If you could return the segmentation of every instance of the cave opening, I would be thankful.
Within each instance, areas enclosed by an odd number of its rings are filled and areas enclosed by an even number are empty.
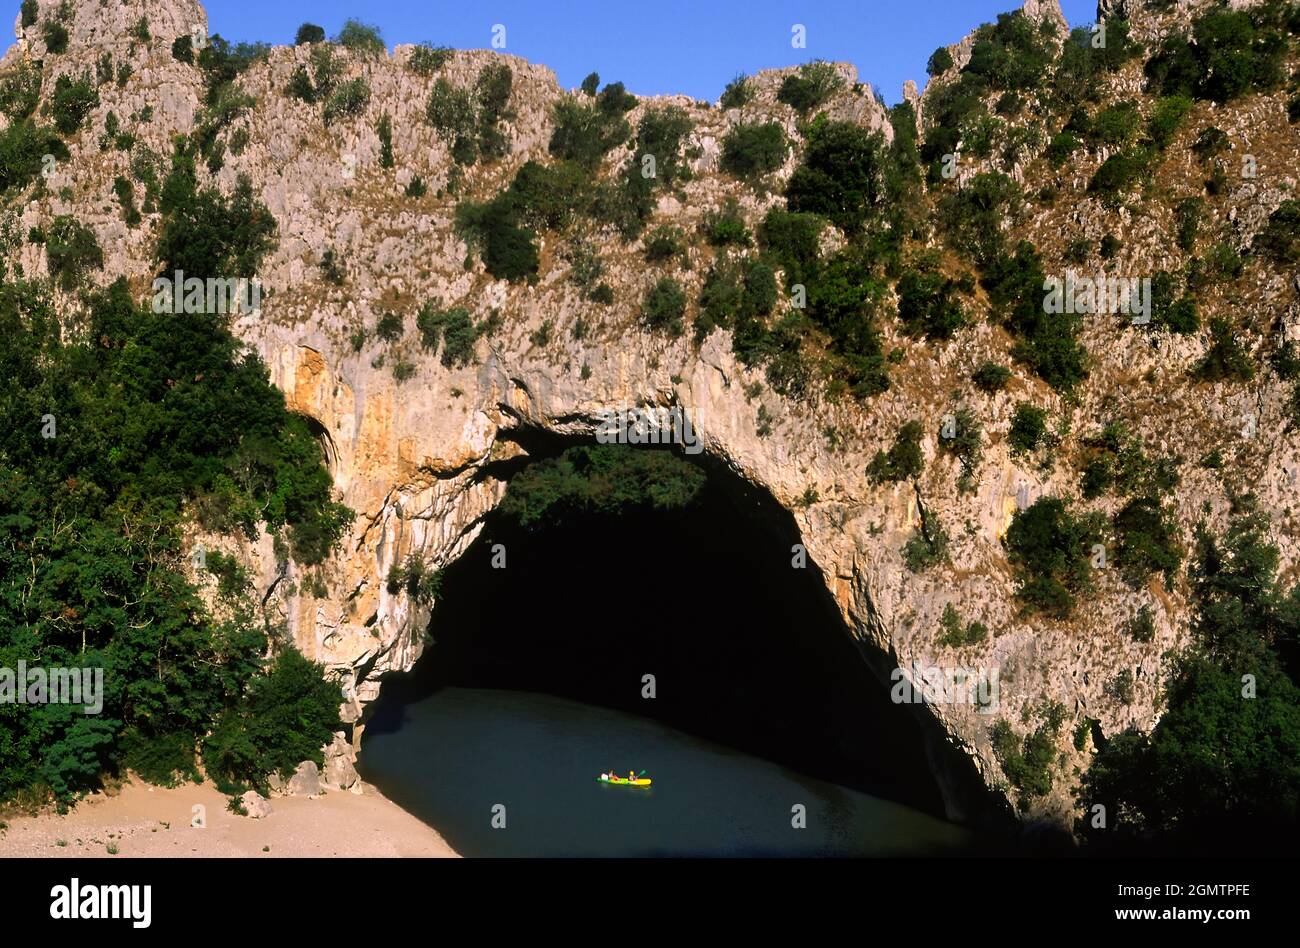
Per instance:
[[[699,486],[685,502],[647,503],[635,495],[614,512],[568,507],[544,523],[524,523],[504,505],[486,517],[481,533],[464,554],[441,572],[425,651],[411,674],[388,676],[367,720],[366,739],[400,729],[408,706],[443,689],[490,689],[544,694],[640,716],[803,774],[942,817],[944,802],[925,755],[921,725],[909,708],[895,704],[851,637],[814,561],[796,569],[798,531],[794,518],[769,495],[708,456],[687,458],[664,449],[615,447],[614,452],[651,452],[672,457],[664,463],[692,465]],[[492,473],[515,487],[514,476],[544,461],[570,456],[577,441],[537,434],[520,438],[527,455]],[[579,472],[594,479],[620,471]],[[544,483],[541,492],[562,493],[564,488]],[[593,773],[606,762],[593,759]]]

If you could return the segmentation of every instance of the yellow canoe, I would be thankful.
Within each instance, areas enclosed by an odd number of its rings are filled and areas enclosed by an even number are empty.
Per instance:
[[[631,780],[625,778],[603,775],[597,778],[599,782],[603,782],[612,784],[642,787],[650,787],[652,782],[651,778],[638,778]]]

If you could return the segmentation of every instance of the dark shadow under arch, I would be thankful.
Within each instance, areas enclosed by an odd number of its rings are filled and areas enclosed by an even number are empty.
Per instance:
[[[816,563],[793,569],[791,546],[799,541],[795,520],[772,498],[711,457],[695,457],[708,479],[696,505],[664,514],[645,510],[610,518],[579,517],[530,533],[496,512],[487,516],[482,534],[445,573],[429,629],[432,641],[412,674],[389,676],[367,719],[367,728],[381,732],[397,725],[403,705],[447,685],[542,692],[653,717],[681,730],[778,762],[806,774],[876,794],[942,817],[946,805],[932,769],[936,735],[920,710],[893,704],[879,671],[890,663],[884,654],[869,658],[849,634]],[[531,456],[496,466],[493,476],[508,477],[528,462],[582,441],[529,430],[515,436]],[[973,766],[952,750],[939,764],[966,771],[945,776],[979,798]],[[492,568],[493,545],[505,546],[507,568]],[[656,698],[642,698],[643,676],[654,675]]]

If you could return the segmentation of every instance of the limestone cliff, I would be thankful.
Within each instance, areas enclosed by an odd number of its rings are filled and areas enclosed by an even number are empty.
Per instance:
[[[485,468],[522,450],[512,435],[525,426],[572,434],[593,433],[601,409],[642,404],[686,406],[711,456],[789,508],[851,634],[878,671],[909,664],[1002,668],[1000,704],[993,715],[951,705],[926,705],[935,761],[956,817],[969,806],[955,774],[964,766],[1007,793],[987,733],[998,716],[1020,729],[1045,698],[1063,702],[1073,721],[1096,717],[1105,733],[1156,722],[1162,654],[1183,640],[1189,611],[1184,587],[1131,589],[1103,570],[1093,599],[1069,622],[1022,618],[1015,602],[1016,581],[1000,542],[1020,499],[1073,491],[1078,476],[1065,464],[1046,471],[1013,457],[1006,438],[1016,400],[1032,397],[1079,430],[1121,405],[1150,446],[1194,458],[1222,446],[1274,518],[1286,564],[1296,562],[1293,473],[1300,464],[1296,435],[1283,432],[1284,389],[1265,376],[1246,386],[1192,386],[1185,370],[1206,348],[1204,335],[1159,341],[1090,324],[1084,339],[1094,362],[1089,380],[1072,401],[1026,375],[998,395],[966,394],[989,438],[971,493],[959,492],[957,462],[937,452],[937,427],[973,367],[1008,350],[1005,332],[980,318],[949,346],[922,346],[887,324],[886,346],[902,350],[890,391],[869,401],[779,397],[734,358],[727,332],[672,341],[644,330],[636,317],[649,281],[640,244],[597,232],[613,302],[588,303],[571,279],[562,236],[543,235],[536,283],[494,280],[452,227],[456,205],[465,195],[485,199],[507,185],[525,160],[546,160],[555,104],[568,94],[546,67],[490,51],[456,51],[433,77],[409,69],[412,46],[371,57],[340,51],[346,78],[365,77],[371,96],[360,114],[324,125],[320,110],[283,93],[310,49],[277,47],[238,79],[255,104],[225,130],[247,140],[211,176],[224,189],[246,174],[278,223],[279,242],[258,275],[267,289],[260,314],[240,316],[235,332],[261,354],[293,409],[314,419],[337,488],[358,519],[336,555],[317,572],[279,566],[269,537],[239,550],[256,571],[267,609],[284,620],[300,649],[339,673],[347,691],[346,720],[360,724],[386,673],[410,669],[420,656],[430,608],[385,588],[389,568],[414,553],[431,569],[450,563],[471,543],[505,488]],[[101,284],[127,274],[143,300],[152,277],[153,215],[128,228],[112,196],[115,176],[129,174],[133,154],[98,144],[110,111],[135,138],[135,154],[169,155],[171,136],[192,132],[203,105],[203,76],[170,52],[173,39],[207,30],[204,10],[189,0],[81,0],[71,4],[68,52],[49,55],[37,30],[22,28],[0,71],[40,60],[46,98],[59,74],[93,74],[104,53],[130,66],[129,77],[99,86],[100,102],[39,194],[14,209],[19,234],[68,212],[93,228],[106,255]],[[777,121],[798,142],[796,113],[774,97],[782,72],[754,76],[752,101],[731,111],[683,97],[640,100],[628,118],[671,101],[691,118],[691,179],[660,199],[655,218],[693,232],[706,214],[734,198],[752,226],[773,203],[798,159],[794,153],[762,194],[719,172],[720,142],[738,122]],[[1260,177],[1235,186],[1228,200],[1231,225],[1243,245],[1292,189],[1300,140],[1279,96],[1257,96],[1227,110],[1201,104],[1188,130],[1213,120],[1260,157]],[[470,88],[483,65],[499,59],[514,71],[505,159],[473,165],[453,197],[451,145],[424,118],[434,81]],[[1157,214],[1111,221],[1083,193],[1093,167],[1070,168],[1079,197],[1010,224],[1059,262],[1066,232],[1123,231],[1129,267],[1148,270],[1169,261],[1171,221]],[[415,339],[411,315],[428,298],[500,319],[467,368],[447,368]],[[926,470],[917,485],[874,486],[864,472],[872,457],[909,418],[926,418]],[[918,524],[920,504],[952,533],[949,564],[918,575],[905,567],[901,548]],[[848,65],[840,66],[847,81],[826,111],[893,137],[886,112]],[[1191,465],[1176,498],[1185,534],[1210,505],[1212,521],[1224,512],[1220,474]],[[1262,272],[1244,292],[1293,326],[1300,315],[1292,273]],[[956,649],[937,645],[941,614],[950,602],[992,631],[985,643]],[[1035,803],[1037,813],[1064,815],[1073,771],[1087,761],[1063,739],[1054,794]],[[351,339],[389,311],[406,315],[407,335],[391,344]],[[675,274],[694,299],[713,251],[695,244]],[[1138,643],[1121,630],[1143,604],[1154,609],[1156,637]],[[43,248],[25,243],[13,254],[28,275],[47,272]],[[1108,697],[1105,686],[1124,668],[1136,673],[1132,703]],[[1028,0],[1025,13],[1066,27],[1056,0]],[[391,116],[394,168],[381,167],[377,122]],[[1161,175],[1189,181],[1196,171],[1184,148]],[[1133,12],[1136,36],[1168,28]],[[1235,437],[1245,414],[1257,418],[1257,437]],[[1114,80],[1139,89],[1140,63]],[[605,158],[607,173],[629,158],[624,147]],[[328,279],[321,268],[328,250],[342,272]],[[150,41],[131,35],[141,16],[148,20]],[[60,0],[39,0],[42,17],[56,15]],[[417,176],[428,189],[422,197],[403,193]],[[415,371],[399,383],[392,368],[399,360]],[[1241,304],[1225,294],[1209,308]],[[953,47],[958,68],[970,42]]]

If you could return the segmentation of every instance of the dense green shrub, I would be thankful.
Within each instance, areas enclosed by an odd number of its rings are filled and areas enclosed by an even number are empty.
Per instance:
[[[817,270],[820,251],[821,233],[825,226],[824,219],[814,214],[791,213],[774,207],[766,215],[758,230],[759,243],[766,257],[783,269],[787,287],[808,283]]]
[[[856,397],[864,398],[881,393],[889,388],[888,368],[876,320],[876,315],[886,291],[885,285],[873,277],[860,259],[851,252],[839,255],[820,268],[817,278],[808,288],[807,308],[809,321],[829,336],[834,374],[838,384]]]
[[[1257,237],[1254,244],[1255,252],[1261,254],[1282,265],[1293,265],[1300,262],[1300,200],[1291,199],[1283,202],[1270,216],[1264,229]]]
[[[364,78],[359,77],[344,82],[337,86],[326,101],[323,113],[324,121],[327,126],[340,119],[356,116],[366,108],[370,99],[370,89]]]
[[[38,103],[42,79],[40,70],[29,64],[22,63],[0,81],[0,110],[13,122],[20,122],[30,117],[34,113]]]
[[[941,75],[953,67],[955,63],[947,47],[938,47],[927,61],[927,72],[929,76],[934,77]]]
[[[1060,498],[1042,497],[1029,507],[1017,511],[1003,541],[1010,561],[1020,574],[1020,585],[1017,593],[1027,612],[1040,612],[1056,618],[1066,618],[1072,610],[1077,596],[1091,587],[1090,547],[1100,539],[1101,527],[1094,516],[1075,517]]]
[[[1149,605],[1143,605],[1127,625],[1127,632],[1134,641],[1141,643],[1148,643],[1154,640],[1155,634],[1155,627],[1153,614]]]
[[[27,120],[13,123],[0,132],[0,195],[12,188],[24,188],[40,174],[45,154],[50,154],[61,161],[70,158],[67,148],[52,129],[43,128]]]
[[[338,685],[323,679],[323,669],[308,660],[293,648],[287,648],[276,657],[263,676],[253,679],[243,703],[222,713],[201,745],[205,770],[222,792],[234,795],[249,787],[267,792],[267,776],[274,773],[287,779],[304,759],[323,766],[323,749],[338,726],[342,693]]]
[[[661,262],[673,259],[683,252],[683,235],[680,229],[669,225],[660,225],[645,236],[643,240],[644,252],[647,260],[651,262]]]
[[[803,160],[788,182],[786,193],[788,208],[791,212],[820,214],[847,232],[853,234],[860,232],[867,222],[880,214],[885,197],[886,150],[882,136],[852,123],[827,121],[815,124],[809,134]]]
[[[472,133],[475,124],[474,106],[469,92],[453,85],[443,78],[439,78],[435,83],[426,107],[426,117],[429,124],[446,137],[454,138]]]
[[[501,123],[515,117],[508,106],[513,89],[513,70],[504,61],[485,65],[476,80],[474,93],[478,112],[478,141],[480,153],[489,160],[499,159],[509,153],[509,145],[500,127]]]
[[[1173,491],[1180,481],[1176,459],[1166,458],[1150,459],[1144,451],[1141,439],[1131,434],[1123,423],[1111,422],[1104,427],[1099,434],[1085,437],[1082,442],[1093,454],[1084,472],[1084,497],[1092,498],[1113,490],[1122,495],[1161,497]]]
[[[769,314],[777,303],[777,290],[774,273],[765,262],[753,260],[737,262],[723,255],[714,263],[704,281],[699,300],[699,312],[695,321],[695,334],[697,339],[703,339],[717,327],[730,329],[738,325],[746,325]]]
[[[1134,498],[1116,513],[1113,522],[1116,544],[1115,556],[1120,573],[1127,583],[1135,588],[1145,583],[1151,574],[1159,572],[1164,575],[1166,586],[1170,585],[1182,561],[1179,533],[1173,512],[1165,509],[1158,497],[1148,495]]]
[[[987,638],[987,626],[977,621],[973,621],[963,626],[960,615],[952,604],[947,603],[940,621],[940,635],[937,642],[941,647],[960,648],[964,646],[978,644]]]
[[[441,594],[444,573],[441,569],[429,572],[418,555],[411,553],[404,562],[395,562],[391,565],[386,582],[386,588],[390,595],[396,595],[404,589],[413,601],[422,604],[434,602]]]
[[[680,336],[684,330],[683,320],[686,306],[686,296],[680,285],[671,277],[661,277],[648,291],[641,310],[641,318],[645,325],[652,330],[665,331],[673,336]]]
[[[62,800],[96,786],[100,774],[130,765],[153,777],[194,773],[194,748],[222,711],[240,705],[260,671],[268,643],[263,621],[250,609],[236,609],[229,620],[215,621],[182,571],[181,522],[187,509],[209,530],[289,529],[295,548],[319,559],[350,521],[350,513],[333,503],[319,447],[302,420],[288,413],[263,364],[231,335],[222,320],[158,313],[134,303],[124,279],[87,296],[82,332],[68,334],[49,298],[34,284],[0,283],[0,374],[10,382],[0,399],[0,665],[99,666],[105,670],[104,709],[96,716],[67,705],[0,707],[0,800],[43,782]],[[30,421],[53,407],[57,410],[58,437],[33,440]],[[332,713],[341,699],[334,688]]]
[[[912,420],[901,426],[888,452],[877,451],[866,471],[868,478],[875,484],[889,482],[894,483],[918,477],[924,467],[924,455],[920,445],[925,431],[920,421]]]
[[[461,307],[443,309],[431,301],[425,303],[417,313],[416,323],[421,336],[421,344],[428,351],[436,351],[441,341],[443,347],[441,362],[444,367],[450,368],[467,366],[475,360],[475,344],[480,334],[479,328],[474,325],[469,311]]]
[[[1053,781],[1053,770],[1058,758],[1057,743],[1066,714],[1064,706],[1057,702],[1048,702],[1040,712],[1043,719],[1036,729],[1022,738],[1018,737],[1005,719],[999,719],[990,730],[991,743],[996,757],[1011,785],[1020,792],[1019,805],[1023,811],[1031,800],[1051,792]]]
[[[1089,184],[1088,191],[1098,195],[1105,204],[1112,207],[1119,202],[1124,194],[1132,190],[1149,179],[1152,171],[1152,156],[1141,147],[1127,151],[1113,154],[1099,167]]]
[[[135,202],[134,186],[130,180],[123,176],[117,176],[114,181],[113,192],[118,198],[122,209],[124,221],[130,227],[138,226],[141,221],[141,216]]]
[[[634,109],[638,103],[635,96],[627,92],[622,82],[615,82],[606,85],[596,97],[596,105],[599,110],[610,115],[621,115]]]
[[[738,74],[726,86],[720,98],[720,106],[724,109],[734,109],[741,108],[752,100],[752,90],[748,83],[748,77],[743,74]]]
[[[1175,276],[1161,270],[1152,278],[1151,297],[1152,307],[1150,327],[1156,329],[1160,329],[1183,335],[1187,335],[1196,332],[1200,326],[1200,320],[1195,301],[1191,296],[1180,292]],[[1182,233],[1180,224],[1180,238]]]
[[[1009,431],[1008,438],[1013,454],[1031,454],[1044,444],[1047,438],[1047,414],[1045,410],[1026,402],[1019,402],[1016,408]]]
[[[981,283],[988,293],[995,312],[1017,339],[1013,354],[1053,387],[1062,391],[1070,390],[1086,377],[1085,351],[1077,338],[1081,321],[1077,314],[1045,313],[1044,300],[1045,277],[1038,254],[1032,244],[1022,241],[1014,256],[997,258],[981,275]]]
[[[554,128],[548,149],[552,155],[578,163],[589,170],[597,167],[607,153],[625,142],[632,131],[622,113],[602,110],[593,104],[587,104],[574,99],[562,99],[554,108]]]
[[[1064,165],[1082,144],[1081,139],[1071,131],[1064,130],[1052,137],[1045,152],[1048,162],[1054,167],[1058,168]]]
[[[308,22],[304,22],[298,29],[295,36],[294,45],[296,46],[322,43],[326,40],[326,35],[324,29],[318,25]]]
[[[468,242],[479,248],[485,266],[495,278],[516,281],[535,275],[538,268],[539,258],[532,231],[520,225],[519,209],[507,193],[491,201],[481,204],[466,202],[459,205],[456,214],[456,228]]]
[[[778,123],[770,122],[761,124],[739,124],[732,127],[723,140],[720,165],[723,170],[744,180],[753,180],[776,170],[784,164],[789,149],[784,131]]]
[[[986,361],[977,367],[972,374],[972,380],[977,387],[989,394],[993,394],[1004,389],[1011,378],[1011,372],[1005,367],[995,363]]]
[[[1150,88],[1162,95],[1182,95],[1224,103],[1253,91],[1269,91],[1281,84],[1288,40],[1272,12],[1262,16],[1258,12],[1215,7],[1204,11],[1193,20],[1192,42],[1184,35],[1174,34],[1167,37],[1159,50],[1145,65]]]
[[[998,15],[996,23],[983,25],[976,31],[970,59],[963,72],[983,79],[991,90],[1025,90],[1037,87],[1056,55],[1049,22],[1037,23],[1020,12]]]
[[[210,105],[219,98],[226,86],[236,81],[240,75],[257,62],[264,61],[269,53],[270,47],[264,43],[240,43],[233,46],[219,35],[213,34],[198,56],[198,66],[204,75],[206,86],[205,102]]]
[[[1211,321],[1211,347],[1193,370],[1194,377],[1201,381],[1212,382],[1233,381],[1244,382],[1254,378],[1254,365],[1249,354],[1239,339],[1232,323],[1224,317],[1216,316]]]
[[[508,189],[485,204],[464,203],[457,208],[457,229],[467,240],[480,249],[485,266],[493,276],[514,281],[530,277],[537,272],[539,258],[534,239],[536,229],[563,230],[586,199],[585,176],[577,165],[565,161],[549,168],[531,160],[520,168]]]
[[[183,270],[185,277],[235,279],[253,277],[266,253],[275,245],[277,229],[274,217],[252,192],[251,180],[241,175],[229,199],[215,187],[198,189],[192,156],[181,148],[173,158],[173,168],[164,184],[161,205],[164,216],[155,254],[164,272]]]
[[[966,316],[956,293],[959,283],[939,273],[924,273],[909,271],[898,283],[896,290],[899,299],[898,313],[905,329],[911,336],[923,336],[929,339],[949,339],[966,324]]]
[[[49,107],[55,126],[62,135],[71,135],[78,130],[91,110],[99,105],[101,99],[87,76],[83,76],[74,80],[67,74],[62,74],[56,81],[54,92]]]
[[[804,114],[824,104],[845,87],[845,81],[832,64],[820,61],[800,65],[798,71],[786,76],[778,90],[777,99]]]
[[[503,157],[510,149],[499,124],[513,116],[508,107],[513,85],[513,72],[504,62],[486,65],[477,78],[473,92],[453,86],[441,77],[436,81],[426,108],[426,116],[429,123],[451,142],[452,157],[459,165],[472,165],[480,156],[492,160]]]
[[[427,77],[432,76],[450,61],[454,51],[448,47],[423,43],[416,46],[412,51],[408,61],[408,66],[419,75]]]
[[[336,43],[355,52],[370,55],[382,53],[387,50],[380,31],[377,27],[365,24],[355,19],[348,19],[344,24],[339,33],[335,38]]]
[[[1004,222],[1019,212],[1023,198],[1016,184],[1007,176],[997,172],[983,172],[974,176],[966,185],[947,194],[939,201],[938,220],[955,248],[971,256],[979,266],[986,267],[1003,253],[1005,242],[1003,232]]]
[[[71,291],[79,285],[89,271],[102,269],[104,257],[94,232],[70,215],[60,215],[54,219],[47,231],[45,247],[51,277],[65,290]]]
[[[42,27],[42,38],[49,53],[54,54],[61,54],[67,51],[69,36],[68,32],[64,25],[55,20],[47,20]]]
[[[1193,106],[1192,100],[1185,96],[1171,96],[1159,100],[1148,123],[1148,137],[1158,150],[1165,151],[1169,146],[1186,116],[1191,110]]]
[[[1094,148],[1116,148],[1129,144],[1135,136],[1140,118],[1136,103],[1131,99],[1102,108],[1092,119],[1086,135]]]
[[[39,9],[38,0],[22,0],[20,11],[20,25],[24,30],[36,24],[39,16]]]
[[[187,34],[174,39],[170,48],[173,58],[177,61],[189,65],[194,65],[195,61],[192,37]]]
[[[1177,242],[1179,247],[1185,251],[1190,252],[1194,250],[1196,238],[1198,233],[1205,206],[1204,200],[1198,197],[1192,197],[1181,200],[1175,209],[1175,218],[1177,229]]]
[[[309,104],[326,100],[334,90],[343,72],[343,65],[335,54],[333,47],[324,43],[314,45],[310,52],[308,66],[299,65],[295,70],[286,89],[287,94]]]
[[[921,524],[913,533],[905,544],[902,552],[905,566],[913,573],[921,573],[945,561],[948,555],[949,537],[942,525],[932,516],[922,511]]]
[[[403,318],[398,314],[389,312],[382,315],[376,325],[376,334],[380,339],[390,343],[398,341],[402,336],[404,329]]]
[[[727,201],[721,208],[706,213],[702,222],[702,230],[710,246],[719,247],[733,246],[746,247],[751,243],[751,237],[738,203],[733,199]]]
[[[987,112],[984,99],[994,92],[1027,91],[1038,88],[1053,59],[1055,43],[1046,28],[1018,12],[999,16],[995,24],[985,24],[976,31],[970,60],[955,79],[935,83],[927,93],[927,120],[930,130],[921,149],[921,160],[930,168],[931,183],[940,182],[939,170],[944,156],[957,153],[964,129],[971,129]],[[944,66],[945,75],[951,68],[950,58],[936,51],[932,66]]]

